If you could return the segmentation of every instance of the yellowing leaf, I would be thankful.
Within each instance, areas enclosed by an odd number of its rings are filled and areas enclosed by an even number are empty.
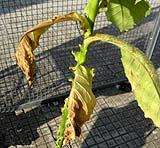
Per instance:
[[[160,127],[160,82],[157,75],[152,63],[149,60],[141,51],[136,48],[134,48],[131,50],[127,51],[126,48],[127,47],[125,47],[121,49],[122,57],[122,62],[124,67],[125,73],[132,86],[132,89],[135,96],[136,101],[137,99],[138,104],[144,112],[145,116],[151,118],[156,125],[156,126]]]
[[[35,75],[35,66],[36,68],[35,60],[35,56],[33,52],[35,48],[39,45],[39,39],[42,34],[53,24],[65,21],[79,21],[81,25],[81,27],[84,32],[84,36],[86,37],[90,35],[90,26],[86,18],[77,13],[70,13],[63,16],[57,16],[48,20],[42,22],[30,29],[23,35],[17,47],[16,54],[16,59],[17,63],[25,75],[28,82],[29,86],[31,86]]]
[[[74,70],[75,77],[72,83],[72,87],[71,92],[69,97],[68,108],[69,120],[71,124],[71,127],[65,129],[65,141],[66,143],[71,141],[72,140],[77,136],[79,137],[81,133],[81,128],[84,123],[89,120],[91,115],[93,111],[93,109],[96,103],[96,99],[92,91],[92,81],[94,74],[94,69],[86,68],[83,66],[81,65],[77,67]]]
[[[98,41],[102,41],[106,42],[111,43],[121,48],[122,60],[122,61],[124,68],[125,73],[127,77],[131,84],[133,92],[138,103],[138,104],[144,112],[146,118],[147,117],[148,117],[152,119],[156,126],[160,127],[160,81],[153,65],[149,59],[144,55],[144,53],[137,48],[122,40],[116,37],[111,35],[98,34],[94,36],[86,39],[85,38],[84,45],[86,49],[92,42]]]

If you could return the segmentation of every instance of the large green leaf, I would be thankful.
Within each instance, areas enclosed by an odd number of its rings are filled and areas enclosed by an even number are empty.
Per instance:
[[[151,118],[158,127],[160,127],[160,83],[157,75],[152,63],[149,60],[139,49],[133,48],[134,49],[128,51],[126,48],[122,48],[121,52],[122,56],[122,58],[121,59],[124,67],[125,73],[132,86],[133,93],[134,93],[139,105],[144,112],[145,113],[145,117],[147,117]]]
[[[107,17],[109,21],[110,21],[120,29],[120,31],[126,31],[132,28],[133,28],[134,25],[138,23],[145,17],[150,13],[150,6],[148,2],[144,0],[110,0],[107,6],[108,8],[107,13]]]
[[[156,71],[153,65],[149,59],[144,55],[144,53],[137,48],[118,38],[110,35],[98,34],[94,36],[86,39],[85,39],[84,43],[84,47],[86,48],[93,42],[98,41],[102,41],[106,42],[111,43],[121,48],[122,57],[122,61],[126,75],[131,84],[133,92],[138,103],[138,104],[144,112],[146,118],[147,117],[148,117],[152,119],[156,126],[160,127],[160,82],[157,75]]]

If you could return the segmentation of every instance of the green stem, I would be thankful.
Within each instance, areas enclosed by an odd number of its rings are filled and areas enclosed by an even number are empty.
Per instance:
[[[99,9],[99,4],[100,0],[88,0],[87,7],[86,5],[84,12],[85,10],[86,16],[86,17],[89,23],[91,28],[91,32],[93,32],[94,22],[95,24],[95,19],[98,13]]]
[[[89,0],[85,10],[87,11],[85,11],[86,13],[86,17],[88,21],[90,26],[90,29],[89,36],[91,32],[92,35],[95,19],[98,13],[99,9],[99,1],[101,0]],[[56,144],[56,148],[62,148],[64,137],[64,133],[66,125],[68,114],[68,106],[67,108],[68,100],[69,100],[68,98],[65,102],[62,114],[62,119],[58,132],[58,138]],[[80,48],[80,51],[71,53],[74,55],[74,56],[77,63],[77,67],[79,65],[85,64],[87,55],[87,47],[86,49],[83,45],[83,43]]]
[[[101,0],[88,0],[88,3],[86,7],[85,8],[85,12],[87,21],[86,25],[88,22],[90,27],[89,28],[88,34],[84,37],[87,38],[88,38],[91,34],[92,36],[94,24],[95,23],[95,19],[98,13],[99,9],[99,1]],[[75,67],[80,65],[84,65],[86,63],[87,55],[87,48],[84,48],[83,44],[81,44],[80,47],[80,51],[72,52],[72,53],[75,58],[75,60],[77,63]]]
[[[90,30],[87,37],[85,38],[88,38],[88,36],[92,35],[93,31],[94,23],[95,23],[95,19],[98,13],[99,9],[99,4],[100,0],[88,0],[87,6],[86,6],[84,11],[85,11],[86,16],[85,16],[88,21],[88,22],[90,26]],[[75,59],[76,63],[77,62],[76,66],[80,65],[84,65],[86,63],[87,55],[87,48],[86,48],[82,45],[84,44],[80,45],[80,51],[71,53],[74,55]]]
[[[120,48],[129,47],[133,47],[132,45],[125,41],[121,39],[116,37],[116,36],[105,34],[97,34],[94,36],[89,37],[86,39],[84,39],[83,45],[84,49],[88,49],[88,47],[89,47],[91,43],[99,41],[106,42],[113,44],[119,47]],[[132,48],[133,49],[136,47]]]
[[[62,113],[62,119],[58,132],[58,138],[56,142],[56,148],[62,148],[64,137],[64,133],[66,125],[68,114],[68,106],[67,108],[68,104],[68,99],[69,101],[68,97],[65,101],[65,102]]]

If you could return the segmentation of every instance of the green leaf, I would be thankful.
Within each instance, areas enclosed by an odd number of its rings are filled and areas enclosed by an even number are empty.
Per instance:
[[[84,9],[85,14],[88,21],[90,25],[91,31],[92,33],[93,30],[95,19],[97,15],[99,10],[99,6],[100,0],[88,0],[88,2]]]
[[[150,14],[150,6],[148,2],[144,0],[110,0],[107,6],[108,8],[107,13],[107,17],[109,21],[110,21],[120,29],[120,31],[127,31],[132,28],[137,24],[145,17]]]
[[[152,63],[149,60],[140,50],[136,48],[132,48],[132,49],[128,51],[126,48],[122,48],[121,52],[122,56],[122,62],[124,67],[125,73],[132,86],[132,89],[137,101],[138,101],[138,104],[144,112],[145,113],[145,117],[147,117],[151,118],[158,127],[160,127],[160,82],[157,75]]]
[[[147,117],[148,117],[152,119],[156,126],[160,127],[160,81],[158,78],[158,76],[154,67],[150,60],[145,56],[143,52],[126,42],[114,36],[101,34],[97,34],[97,35],[88,38],[84,40],[84,47],[86,48],[93,42],[98,41],[102,41],[106,42],[111,43],[121,48],[122,60],[125,72],[126,75],[131,84],[133,92],[138,103],[138,104],[144,112],[146,118]]]

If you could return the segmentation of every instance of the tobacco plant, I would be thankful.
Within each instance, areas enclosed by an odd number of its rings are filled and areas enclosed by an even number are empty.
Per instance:
[[[96,99],[92,91],[92,83],[94,75],[94,68],[89,68],[85,65],[87,57],[87,53],[91,50],[91,45],[98,41],[106,42],[113,44],[121,49],[121,59],[124,69],[126,76],[131,84],[132,90],[139,105],[144,112],[145,116],[152,119],[156,126],[160,127],[160,83],[154,67],[150,60],[146,57],[142,51],[123,40],[111,35],[106,34],[94,34],[94,25],[96,17],[99,13],[105,13],[107,20],[111,22],[118,27],[120,31],[127,31],[132,28],[138,23],[145,17],[150,14],[150,6],[148,0],[89,0],[84,10],[85,15],[81,15],[75,12],[72,12],[63,16],[56,16],[48,20],[42,22],[25,32],[20,41],[17,47],[16,53],[16,57],[17,63],[25,75],[28,82],[29,87],[32,87],[33,82],[35,76],[36,62],[34,51],[39,44],[39,39],[44,32],[47,31],[50,26],[64,21],[77,21],[80,23],[83,34],[84,40],[80,46],[79,44],[80,50],[76,52],[75,51],[71,52],[75,59],[76,64],[70,68],[74,75],[74,78],[70,79],[72,83],[72,87],[69,95],[65,102],[64,106],[62,110],[62,120],[59,128],[57,141],[56,146],[57,148],[61,148],[63,143],[70,143],[76,137],[80,137],[81,133],[81,128],[85,122],[89,120],[94,108],[96,103]]]

